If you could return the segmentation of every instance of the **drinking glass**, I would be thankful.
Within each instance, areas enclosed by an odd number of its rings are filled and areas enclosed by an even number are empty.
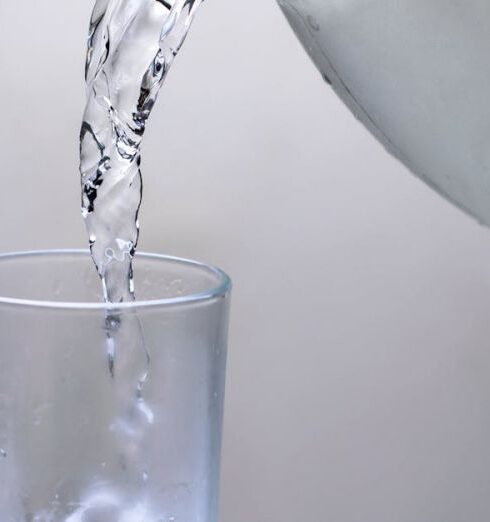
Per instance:
[[[135,259],[136,302],[111,304],[101,303],[101,284],[87,251],[44,251],[0,255],[0,521],[10,522],[216,522],[230,290],[230,279],[220,270],[194,261],[141,253]]]

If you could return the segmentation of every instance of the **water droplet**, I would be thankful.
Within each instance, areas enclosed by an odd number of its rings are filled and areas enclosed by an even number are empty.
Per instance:
[[[4,458],[8,457],[7,456],[7,454],[6,450],[5,450],[2,448],[0,448],[0,456]]]

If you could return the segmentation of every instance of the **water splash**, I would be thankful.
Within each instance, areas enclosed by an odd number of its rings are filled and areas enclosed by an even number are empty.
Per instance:
[[[112,302],[131,301],[134,297],[132,261],[138,241],[139,232],[138,215],[142,199],[141,156],[140,149],[147,122],[167,74],[186,37],[196,11],[202,0],[97,0],[90,21],[86,67],[87,102],[80,137],[80,166],[82,190],[82,211],[89,237],[91,252],[103,284],[105,299]]]
[[[97,0],[90,21],[86,67],[87,101],[80,136],[80,167],[82,191],[82,213],[89,237],[91,253],[102,282],[105,301],[113,303],[135,300],[132,262],[138,242],[139,231],[138,216],[142,197],[141,154],[140,149],[147,122],[167,74],[184,41],[201,0]],[[116,401],[113,422],[109,427],[119,456],[117,462],[103,468],[97,483],[88,484],[78,506],[66,521],[95,520],[99,515],[106,520],[153,520],[145,499],[149,479],[143,454],[145,437],[154,420],[154,414],[144,397],[144,387],[149,377],[150,361],[141,324],[136,312],[123,314],[114,309],[106,314],[104,325],[109,376]],[[123,482],[111,479],[122,475]]]

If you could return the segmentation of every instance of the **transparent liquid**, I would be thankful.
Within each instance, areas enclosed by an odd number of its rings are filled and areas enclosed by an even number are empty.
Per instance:
[[[87,101],[80,137],[80,166],[82,189],[82,214],[87,228],[92,256],[101,279],[105,301],[116,303],[135,300],[132,263],[138,241],[139,230],[138,215],[142,197],[141,155],[140,149],[147,122],[169,69],[184,41],[200,0],[97,0],[90,23],[86,69]],[[67,522],[116,521],[120,522],[159,521],[148,509],[148,492],[153,480],[143,457],[145,433],[155,421],[155,413],[145,400],[145,388],[151,375],[150,361],[140,320],[136,314],[109,313],[104,324],[109,378],[116,393],[115,421],[109,428],[112,433],[116,459],[97,471],[97,479],[83,495],[81,506],[73,511],[70,516],[60,518]]]
[[[168,71],[184,41],[201,0],[97,0],[90,23],[86,69],[87,101],[80,137],[80,167],[82,187],[82,211],[89,237],[91,252],[99,274],[103,282],[105,298],[112,303],[134,299],[132,261],[138,241],[138,214],[142,198],[141,157],[140,148],[146,124]]]

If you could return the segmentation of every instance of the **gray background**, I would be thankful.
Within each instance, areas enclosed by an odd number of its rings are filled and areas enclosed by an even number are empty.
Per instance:
[[[490,234],[430,191],[383,151],[323,83],[272,0],[207,1],[171,74],[150,125],[144,147],[145,200],[142,215],[141,249],[201,259],[222,266],[235,280],[224,441],[221,521],[226,522],[482,522],[490,519],[490,406],[490,349]],[[86,27],[92,2],[32,1],[0,4],[0,81],[2,180],[0,204],[3,225],[0,250],[81,246],[86,242],[79,212],[77,137],[83,104],[82,70]]]

